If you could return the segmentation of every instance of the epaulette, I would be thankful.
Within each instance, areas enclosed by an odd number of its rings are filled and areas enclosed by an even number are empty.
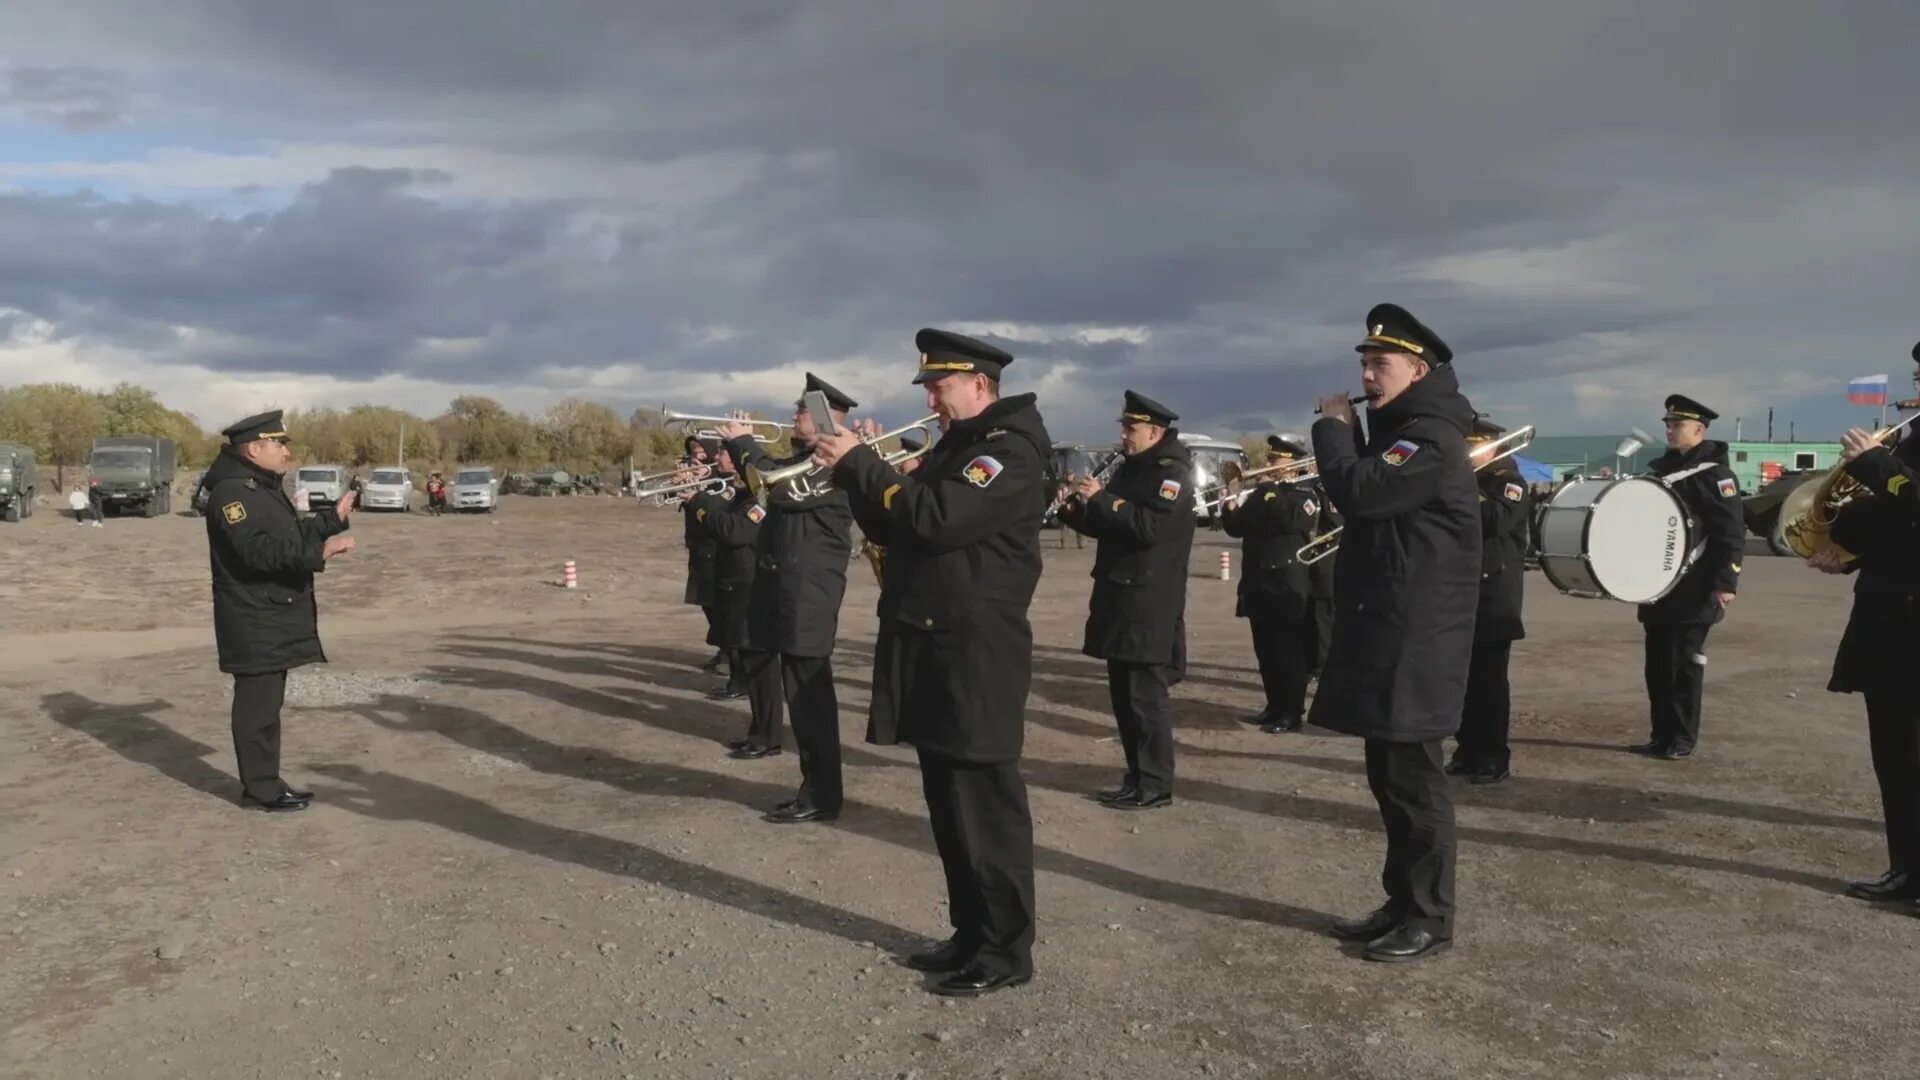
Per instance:
[[[1007,433],[1005,429],[994,429],[986,433],[985,440],[992,440],[1004,437]]]
[[[1156,465],[1162,467],[1171,467],[1179,464],[1178,458],[1170,457],[1158,457],[1155,462]]]
[[[254,478],[250,477],[245,479],[243,483],[245,488],[252,490],[259,488],[257,482]]]

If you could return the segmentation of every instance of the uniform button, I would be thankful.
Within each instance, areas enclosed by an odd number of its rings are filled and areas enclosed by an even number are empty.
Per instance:
[[[934,620],[929,618],[924,620],[924,626],[931,628],[934,624]]]

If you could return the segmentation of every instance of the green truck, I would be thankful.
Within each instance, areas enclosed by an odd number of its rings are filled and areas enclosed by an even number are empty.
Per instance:
[[[175,442],[171,438],[144,436],[98,438],[93,441],[90,462],[91,483],[98,495],[104,513],[119,514],[135,511],[146,517],[158,517],[171,511],[171,491],[176,464]]]
[[[20,444],[0,443],[0,517],[9,522],[18,522],[32,514],[37,487],[36,456],[31,448]]]

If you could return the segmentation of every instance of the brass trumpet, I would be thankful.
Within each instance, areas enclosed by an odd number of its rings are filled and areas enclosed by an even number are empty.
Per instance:
[[[1872,490],[1846,472],[1846,462],[1833,467],[1819,483],[1803,483],[1787,495],[1779,509],[1782,537],[1790,548],[1804,559],[1831,548],[1839,551],[1844,562],[1851,562],[1856,556],[1832,543],[1831,530],[1841,508],[1854,500],[1873,496]],[[1920,418],[1919,413],[1872,435],[1879,446],[1892,447],[1898,440],[1900,432]],[[1901,401],[1900,407],[1905,408],[1910,403]]]
[[[708,494],[717,494],[726,489],[730,482],[730,477],[714,476],[710,465],[692,466],[691,468],[701,470],[700,476],[688,480],[662,485],[658,487],[641,489],[634,492],[637,498],[652,498],[684,493],[690,494],[695,491],[704,489]]]
[[[749,465],[745,472],[745,479],[752,494],[764,505],[775,488],[786,484],[792,498],[798,501],[825,494],[833,489],[830,478],[823,475],[828,471],[813,464],[809,457],[779,469],[764,471]],[[917,430],[923,433],[924,440],[921,448],[909,450],[904,447],[882,455],[887,464],[895,466],[925,454],[937,439],[938,414],[931,414],[919,421],[862,441],[864,445],[878,448],[879,444]]]
[[[771,437],[764,437],[756,433],[752,437],[757,443],[770,444],[780,442],[792,425],[766,420],[756,420],[725,416],[711,416],[690,414],[669,410],[662,410],[662,426],[671,426],[692,424],[720,426],[735,423],[744,424],[751,428],[768,428],[772,430]],[[719,438],[717,430],[711,431],[703,430],[694,434],[699,437]]]
[[[1474,448],[1468,455],[1468,460],[1473,463],[1473,472],[1478,473],[1494,463],[1511,456],[1530,445],[1535,433],[1534,425],[1528,425]],[[1312,538],[1296,552],[1296,561],[1308,565],[1320,561],[1337,551],[1344,528],[1342,525]]]
[[[633,478],[632,485],[636,490],[644,488],[646,484],[666,478],[674,477],[689,471],[697,470],[700,478],[710,477],[713,467],[711,463],[690,463],[653,473],[640,475]]]
[[[1303,458],[1283,461],[1256,469],[1248,469],[1236,462],[1230,461],[1221,466],[1221,482],[1200,490],[1200,507],[1203,512],[1209,512],[1218,508],[1225,499],[1228,487],[1236,483],[1299,483],[1318,479],[1317,467],[1314,455]]]

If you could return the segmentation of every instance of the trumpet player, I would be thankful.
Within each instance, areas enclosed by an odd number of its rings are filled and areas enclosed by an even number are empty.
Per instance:
[[[1692,755],[1699,739],[1707,635],[1734,601],[1744,548],[1744,517],[1736,479],[1729,467],[1726,443],[1705,438],[1709,425],[1719,414],[1687,396],[1675,394],[1666,398],[1664,421],[1668,451],[1649,465],[1651,473],[1663,477],[1682,473],[1671,483],[1692,517],[1704,527],[1705,536],[1695,541],[1700,552],[1670,593],[1653,603],[1640,605],[1638,616],[1645,633],[1645,680],[1650,706],[1650,738],[1630,748],[1632,752],[1668,760],[1681,760]]]
[[[1831,527],[1832,544],[1810,557],[1809,564],[1827,573],[1858,573],[1850,616],[1837,651],[1828,690],[1864,695],[1873,768],[1880,788],[1889,866],[1877,879],[1853,882],[1846,889],[1850,896],[1874,902],[1911,902],[1920,897],[1920,690],[1914,681],[1912,643],[1920,627],[1920,488],[1920,440],[1909,426],[1895,449],[1889,449],[1867,431],[1852,428],[1843,437],[1843,470],[1872,494],[1841,505]],[[1913,359],[1920,366],[1920,345],[1914,346]],[[1920,407],[1920,402],[1902,402],[1902,407]]]
[[[713,630],[714,561],[716,552],[713,542],[699,522],[697,512],[705,497],[701,488],[691,488],[679,503],[683,518],[683,541],[688,553],[688,567],[684,598],[686,604],[699,606],[707,620],[710,637]],[[689,436],[685,441],[684,469],[674,475],[674,483],[690,483],[696,478],[694,468],[708,464],[719,448],[719,443]],[[715,671],[727,660],[724,650],[718,651],[702,665],[702,670]],[[729,671],[730,682],[738,676],[738,671]]]
[[[851,431],[824,438],[813,447],[816,463],[832,467],[835,487],[847,490],[863,532],[886,547],[868,741],[882,745],[907,743],[917,750],[930,821],[946,880],[952,936],[939,946],[906,958],[911,967],[941,975],[935,993],[971,997],[1026,983],[1031,978],[1034,908],[1032,820],[1020,765],[1033,650],[1028,612],[1041,570],[1038,542],[1050,440],[1032,393],[1002,398],[999,378],[1014,357],[982,341],[942,330],[922,329],[915,340],[922,356],[914,381],[925,387],[930,410],[938,414],[942,435],[911,475],[892,466]]]
[[[756,539],[756,565],[750,592],[746,647],[740,652],[758,739],[731,751],[734,757],[751,760],[780,753],[784,712],[791,711],[794,738],[800,759],[801,781],[796,797],[772,808],[765,819],[780,825],[832,821],[839,817],[843,796],[837,701],[830,662],[852,549],[852,516],[844,491],[814,492],[802,497],[784,485],[772,491]],[[768,471],[806,459],[820,434],[802,398],[793,412],[795,454],[776,460],[754,440],[751,427],[740,421],[719,428],[735,463]],[[857,402],[809,372],[804,390],[824,393],[835,424],[841,424]]]
[[[1149,810],[1170,804],[1176,774],[1169,689],[1184,669],[1184,610],[1190,550],[1194,531],[1191,454],[1172,426],[1178,418],[1166,406],[1128,389],[1119,422],[1124,456],[1105,487],[1094,477],[1081,478],[1060,512],[1061,521],[1096,541],[1092,593],[1082,652],[1107,661],[1109,691],[1127,766],[1120,786],[1095,795],[1102,804],[1117,810]]]
[[[1445,771],[1466,777],[1473,785],[1495,785],[1510,777],[1510,725],[1511,703],[1509,664],[1513,642],[1525,638],[1522,615],[1525,561],[1532,501],[1518,467],[1508,457],[1478,469],[1482,561],[1472,651],[1455,755]],[[1495,441],[1506,429],[1484,417],[1476,417],[1468,439],[1470,462],[1478,463],[1495,450]]]
[[[1312,594],[1311,567],[1300,562],[1297,553],[1309,541],[1320,518],[1319,501],[1309,483],[1282,472],[1244,492],[1239,478],[1227,483],[1227,500],[1220,517],[1224,532],[1243,541],[1243,570],[1238,589],[1236,616],[1247,618],[1266,702],[1265,708],[1248,720],[1269,734],[1298,731],[1303,722],[1311,646]],[[1308,455],[1305,446],[1275,434],[1268,437],[1268,468],[1283,467]]]
[[[730,673],[726,684],[709,695],[718,701],[748,697],[745,667],[738,652],[749,643],[747,629],[751,586],[755,573],[755,543],[765,512],[748,494],[739,471],[735,467],[730,450],[723,446],[715,450],[715,473],[727,483],[718,493],[702,493],[693,500],[696,523],[713,552],[708,642],[723,652]],[[732,745],[731,749],[779,742],[768,739],[765,731],[750,727],[747,737]]]
[[[1367,335],[1358,346],[1370,408],[1368,440],[1356,437],[1353,406],[1344,393],[1323,400],[1312,436],[1321,482],[1344,516],[1332,642],[1308,722],[1365,739],[1366,775],[1386,828],[1387,850],[1382,879],[1387,902],[1366,916],[1333,924],[1336,935],[1362,943],[1367,960],[1398,962],[1419,959],[1447,947],[1452,937],[1456,829],[1443,769],[1442,743],[1458,726],[1470,661],[1481,558],[1481,535],[1474,475],[1466,459],[1466,437],[1476,413],[1459,388],[1448,345],[1403,308],[1385,303],[1369,311]]]

